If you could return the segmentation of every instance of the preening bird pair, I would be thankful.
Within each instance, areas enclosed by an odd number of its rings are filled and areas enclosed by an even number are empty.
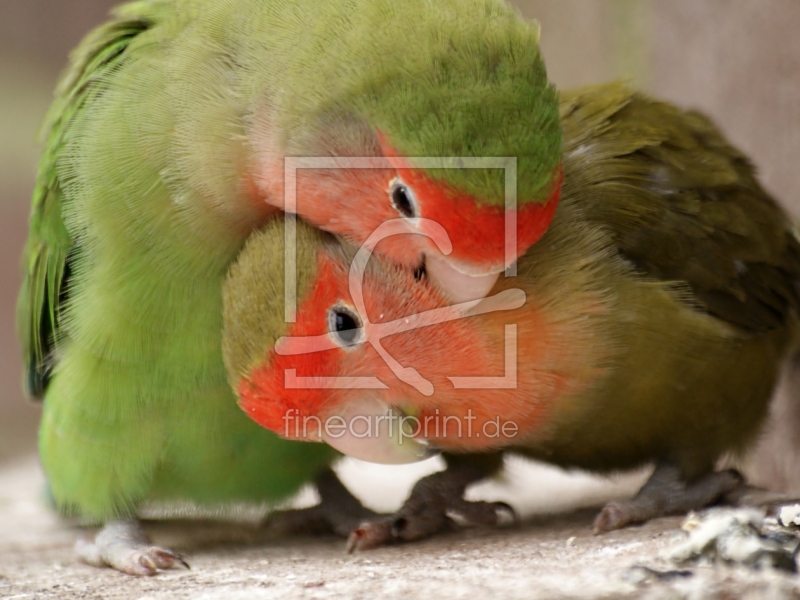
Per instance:
[[[215,505],[239,501],[280,501],[317,476],[323,504],[293,517],[349,534],[353,549],[424,537],[443,529],[454,511],[476,523],[496,524],[507,507],[463,500],[465,486],[500,469],[505,451],[602,474],[656,462],[655,474],[632,501],[607,504],[594,523],[598,532],[712,503],[740,485],[738,473],[713,470],[718,457],[743,450],[758,435],[780,364],[796,345],[800,247],[787,216],[759,185],[748,159],[728,144],[709,120],[614,84],[558,94],[548,81],[538,47],[538,29],[499,0],[375,1],[267,0],[142,0],[124,5],[77,48],[46,121],[46,143],[34,196],[19,319],[31,395],[44,401],[39,450],[54,502],[61,511],[95,518],[107,524],[94,541],[77,548],[84,560],[134,574],[151,574],[180,562],[178,554],[148,544],[134,520],[142,502],[157,499]],[[327,468],[339,455],[328,446],[295,440],[321,439],[362,458],[394,463],[443,450],[449,468],[419,482],[397,516],[375,517],[346,495]],[[385,415],[411,417],[434,426],[404,435],[334,435],[321,424]],[[287,236],[283,208],[299,213],[295,236]],[[299,435],[287,424],[290,417],[312,424]],[[504,426],[496,435],[478,435],[500,417]],[[513,188],[508,188],[505,165],[517,165]],[[516,277],[500,274],[514,264]]]

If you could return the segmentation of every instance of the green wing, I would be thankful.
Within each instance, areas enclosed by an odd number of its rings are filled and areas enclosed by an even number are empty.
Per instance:
[[[780,326],[799,305],[797,283],[800,279],[800,246],[790,219],[757,182],[753,166],[743,154],[728,143],[709,119],[699,113],[682,111],[666,103],[654,101],[617,83],[572,91],[562,95],[561,112],[564,141],[565,197],[579,197],[586,217],[609,230],[620,254],[646,276],[657,280],[682,282],[692,290],[695,302],[710,314],[748,331],[757,332]]]
[[[132,39],[153,24],[150,14],[155,6],[150,2],[134,2],[115,9],[113,19],[90,33],[72,55],[70,66],[58,86],[55,99],[47,115],[42,130],[46,146],[39,165],[36,185],[33,196],[28,238],[24,252],[24,280],[18,301],[17,325],[26,364],[26,382],[28,394],[41,400],[54,362],[54,347],[59,335],[59,310],[68,293],[71,240],[63,221],[61,212],[62,192],[57,164],[62,150],[68,138],[73,119],[100,91],[92,83],[104,73],[115,68],[116,61],[125,51]]]

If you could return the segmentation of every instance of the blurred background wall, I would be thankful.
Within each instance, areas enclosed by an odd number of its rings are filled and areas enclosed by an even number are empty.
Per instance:
[[[751,155],[766,186],[800,219],[800,178],[797,174],[800,151],[800,37],[796,33],[800,20],[800,0],[514,0],[524,15],[542,23],[542,45],[551,78],[560,88],[601,82],[618,77],[628,78],[647,91],[687,107],[699,108],[712,115],[733,142]],[[115,0],[1,0],[0,5],[0,462],[34,449],[38,410],[24,401],[21,391],[21,367],[14,330],[14,303],[20,279],[19,259],[25,236],[29,197],[33,184],[38,150],[35,140],[36,129],[48,105],[54,83],[70,49],[89,28],[101,22]],[[791,432],[800,421],[796,420],[781,420]]]

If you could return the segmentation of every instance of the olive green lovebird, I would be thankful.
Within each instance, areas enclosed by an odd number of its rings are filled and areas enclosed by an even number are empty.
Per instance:
[[[449,468],[420,481],[398,514],[360,526],[350,539],[354,549],[427,536],[448,524],[448,514],[491,525],[503,515],[505,505],[465,502],[464,487],[499,468],[506,450],[563,467],[606,473],[657,463],[653,476],[633,500],[608,504],[594,523],[598,532],[706,505],[737,488],[742,480],[735,471],[713,471],[722,454],[740,452],[759,435],[779,367],[798,342],[800,246],[789,218],[757,182],[749,160],[727,142],[708,119],[613,84],[565,93],[560,100],[564,139],[564,186],[560,205],[545,235],[518,260],[518,276],[499,279],[489,298],[452,306],[436,284],[373,257],[366,270],[361,250],[350,274],[353,251],[306,228],[301,239],[310,241],[299,256],[298,317],[296,324],[274,326],[275,297],[262,290],[281,270],[282,235],[275,225],[250,238],[225,284],[225,361],[244,410],[256,421],[286,438],[330,441],[345,452],[375,462],[399,462],[425,457],[433,448],[446,452]]]
[[[79,551],[88,561],[148,575],[179,560],[172,552],[149,547],[132,519],[143,500],[172,499],[208,505],[237,501],[270,501],[286,498],[336,455],[327,447],[289,443],[253,424],[237,407],[223,368],[221,281],[251,230],[280,215],[292,182],[292,208],[321,226],[359,241],[384,220],[404,215],[411,229],[420,222],[415,216],[437,217],[449,233],[453,253],[432,258],[431,273],[454,271],[441,282],[458,295],[479,296],[502,268],[541,233],[552,215],[560,187],[560,137],[555,89],[548,83],[538,48],[538,27],[525,22],[500,0],[258,0],[143,0],[123,5],[78,46],[43,128],[46,144],[35,189],[18,319],[31,396],[44,400],[39,451],[55,504],[63,511],[102,520],[110,526]],[[519,223],[532,223],[516,248],[504,248],[502,232],[506,212],[502,169],[439,170],[407,161],[406,157],[518,156],[525,169],[519,184]],[[382,247],[377,250],[418,268],[446,239],[435,244]],[[370,168],[330,168],[330,158],[365,157]],[[291,172],[287,156],[329,159]]]

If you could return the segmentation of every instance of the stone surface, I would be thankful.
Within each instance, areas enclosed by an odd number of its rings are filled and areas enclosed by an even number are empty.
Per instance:
[[[150,522],[145,527],[154,542],[183,553],[192,565],[191,571],[173,570],[151,578],[136,578],[78,563],[73,553],[74,542],[89,533],[54,516],[38,500],[43,480],[34,457],[9,463],[0,473],[0,598],[141,600],[194,599],[259,600],[273,598],[372,598],[384,596],[399,598],[777,598],[800,597],[800,578],[776,572],[704,565],[677,568],[659,556],[683,536],[679,518],[660,519],[644,526],[598,537],[590,534],[594,508],[528,517],[518,527],[502,530],[465,530],[417,544],[393,547],[347,556],[343,540],[335,538],[271,539],[253,523],[187,520]],[[560,506],[567,509],[631,492],[646,473],[611,482],[583,477],[569,477],[548,468],[511,464],[516,483],[499,481],[472,492],[477,496],[496,495],[512,500],[524,515]],[[341,469],[344,480],[355,490],[371,488],[371,505],[389,507],[397,503],[420,470],[404,470],[383,482],[365,465],[350,463]],[[532,495],[529,487],[535,484],[539,492]],[[379,498],[374,489],[384,490]]]

